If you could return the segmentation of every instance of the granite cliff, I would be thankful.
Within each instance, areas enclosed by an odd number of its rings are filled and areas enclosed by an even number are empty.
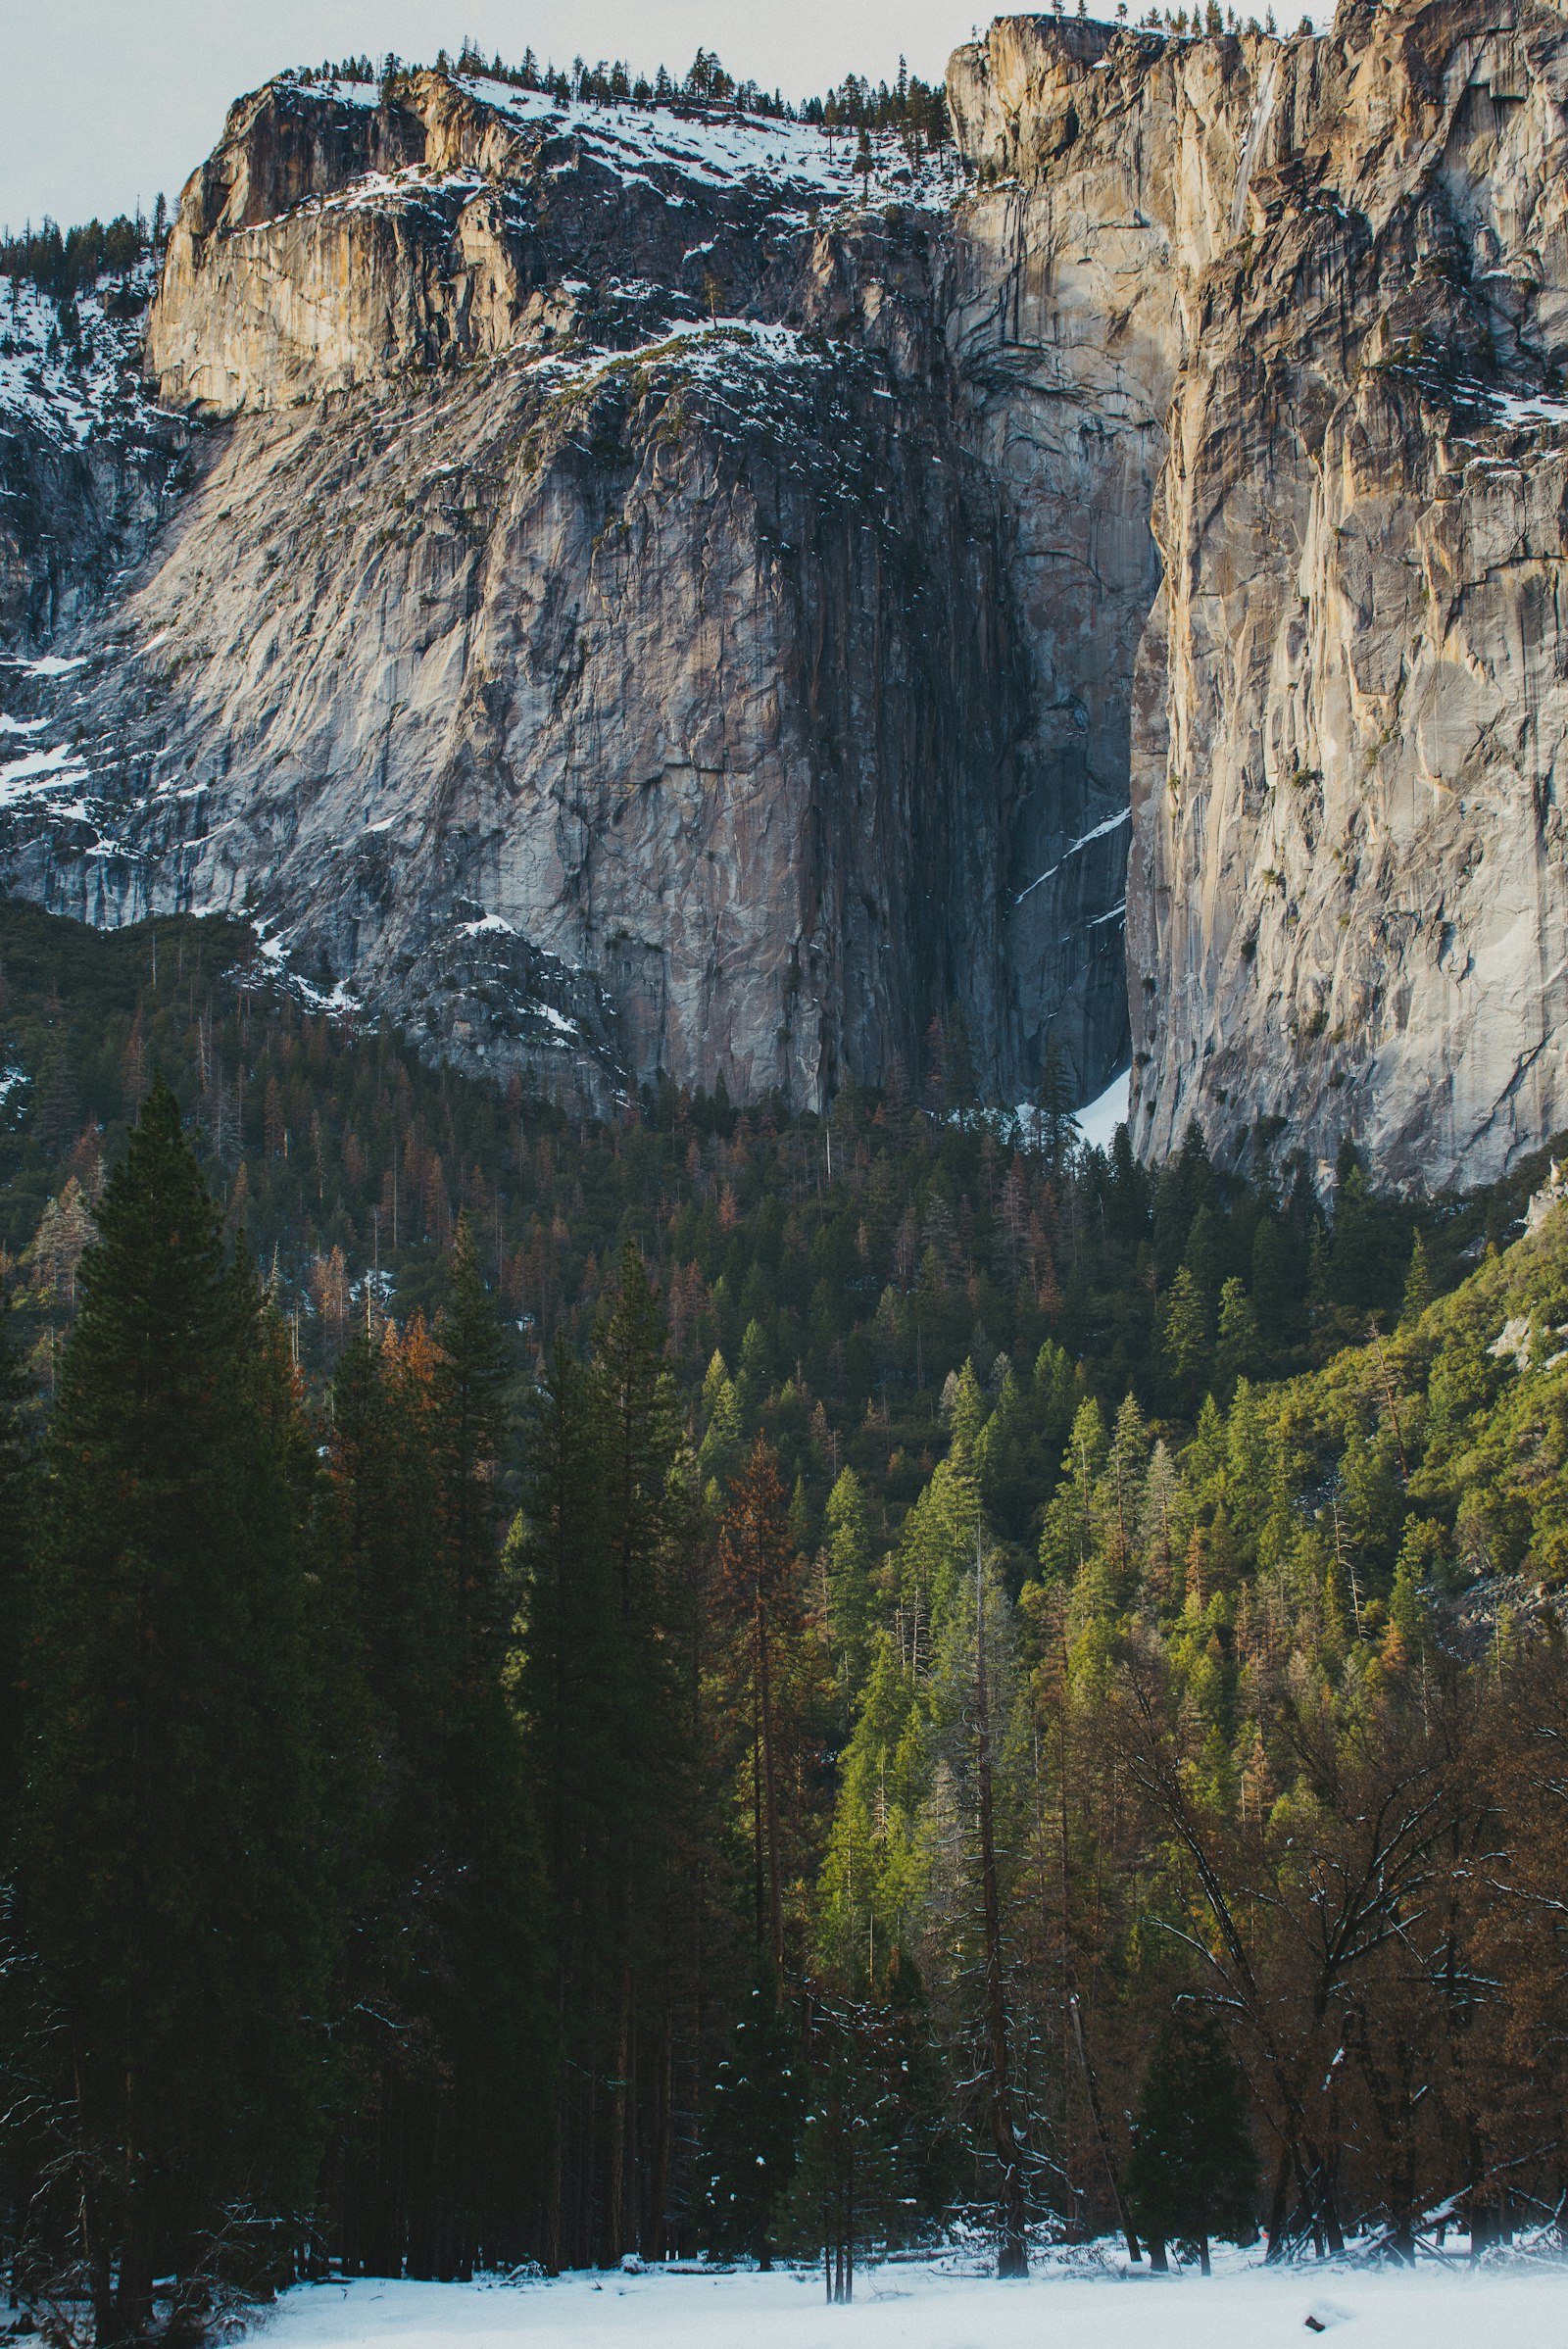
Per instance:
[[[1267,1145],[1327,1160],[1348,1132],[1396,1182],[1480,1180],[1568,1121],[1561,1038],[1568,934],[1554,762],[1562,724],[1568,23],[1539,0],[1342,8],[1332,35],[1166,37],[1050,18],[1005,18],[953,59],[948,86],[961,169],[880,147],[865,177],[842,139],[710,111],[563,106],[500,83],[418,73],[386,92],[278,80],[240,104],[181,202],[145,345],[159,411],[194,419],[189,484],[94,607],[3,606],[15,645],[79,661],[67,679],[15,668],[6,707],[38,745],[0,777],[0,881],[99,922],[162,906],[248,908],[302,985],[404,1019],[430,1047],[495,1068],[524,1061],[601,1094],[658,1071],[817,1104],[841,1082],[918,1066],[930,1018],[961,1003],[987,1087],[1019,1099],[1054,1034],[1087,1096],[1132,1053],[1134,1144],[1156,1157],[1197,1118],[1227,1160]]]
[[[598,1093],[658,1072],[815,1104],[846,1079],[920,1068],[930,1020],[957,1002],[991,1081],[1027,1084],[1053,1013],[1087,1090],[1124,1053],[1119,853],[1023,894],[1046,866],[1125,801],[1124,758],[1093,803],[1034,742],[1035,651],[1021,622],[1012,528],[956,395],[944,325],[956,171],[883,150],[868,189],[846,143],[799,126],[659,109],[563,107],[506,85],[419,73],[386,95],[276,82],[233,111],[223,145],[185,190],[146,345],[162,402],[202,418],[200,476],[132,587],[81,641],[59,761],[10,812],[7,882],[94,921],[122,921],[155,905],[250,910],[311,988],[398,1017],[433,1049],[493,1067],[523,1061]],[[1062,905],[1108,932],[1087,958],[1059,953]],[[1062,978],[1044,1003],[1039,971],[1054,953]]]

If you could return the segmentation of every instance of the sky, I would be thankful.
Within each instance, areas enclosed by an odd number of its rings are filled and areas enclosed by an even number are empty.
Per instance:
[[[173,204],[184,181],[217,141],[228,103],[283,68],[365,52],[425,62],[470,35],[484,52],[517,60],[527,45],[559,64],[623,56],[634,70],[685,72],[699,46],[715,51],[737,78],[752,77],[798,100],[855,72],[891,80],[903,53],[912,73],[939,76],[954,46],[971,36],[973,0],[0,0],[0,226],[52,216],[63,223],[151,206],[160,189]]]

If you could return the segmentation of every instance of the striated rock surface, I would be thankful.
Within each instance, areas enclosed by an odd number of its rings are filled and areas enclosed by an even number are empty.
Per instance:
[[[281,83],[235,109],[223,148],[186,189],[147,344],[164,398],[212,413],[202,480],[70,680],[68,736],[41,744],[0,854],[5,884],[100,922],[169,905],[248,910],[313,990],[403,1020],[434,1050],[490,1067],[526,1063],[595,1094],[655,1074],[819,1103],[846,1078],[918,1066],[929,1020],[960,1001],[983,1066],[1022,1083],[1028,1040],[1005,926],[1024,691],[991,485],[955,430],[939,321],[950,189],[884,159],[879,203],[864,205],[845,144],[791,125],[558,107],[524,92],[420,73],[384,106]],[[1110,972],[1084,1051],[1090,1081],[1116,1053],[1125,1013]]]
[[[1228,230],[1259,73],[1272,69],[1277,42],[1177,42],[1048,18],[999,19],[985,41],[956,52],[948,84],[957,135],[980,179],[956,219],[947,318],[967,436],[1001,494],[1027,682],[1027,720],[1015,754],[1031,787],[1020,796],[1020,834],[1010,877],[1009,944],[1038,1023],[1028,1039],[1037,1063],[1046,1039],[1104,983],[1122,987],[1135,671],[1161,572],[1151,521],[1166,447],[1166,417],[1195,329],[1197,285]]]
[[[1343,6],[1330,38],[1241,35],[1173,43],[1042,19],[1007,19],[953,62],[949,89],[963,141],[992,184],[968,203],[959,241],[992,238],[972,309],[1002,288],[1001,362],[1032,381],[1048,423],[1037,498],[1049,562],[1081,570],[1083,641],[1074,647],[1054,611],[1045,637],[1085,711],[1086,771],[1131,779],[1126,954],[1134,1043],[1133,1138],[1143,1155],[1161,1157],[1196,1117],[1218,1156],[1235,1163],[1263,1143],[1325,1166],[1349,1134],[1385,1180],[1432,1188],[1486,1179],[1568,1122],[1568,913],[1558,784],[1567,663],[1558,612],[1565,540],[1568,26],[1557,8],[1504,5]],[[1065,529],[1052,505],[1060,483],[1072,488]]]
[[[1255,105],[1246,186],[1205,272],[1176,398],[1154,520],[1165,583],[1146,643],[1134,751],[1135,843],[1129,900],[1129,973],[1136,1040],[1134,1135],[1141,1151],[1158,1156],[1196,1116],[1223,1155],[1243,1156],[1259,1121],[1320,1164],[1348,1133],[1384,1179],[1433,1188],[1487,1179],[1568,1121],[1568,883],[1561,805],[1568,652],[1560,611],[1568,481],[1568,244],[1564,236],[1568,26],[1556,9],[1504,5],[1341,9],[1333,40],[1286,43]]]

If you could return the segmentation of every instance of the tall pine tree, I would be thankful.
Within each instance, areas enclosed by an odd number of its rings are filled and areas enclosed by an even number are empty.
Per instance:
[[[466,1223],[459,1228],[448,1308],[433,1339],[418,1319],[373,1347],[368,1334],[350,1340],[333,1386],[330,1460],[335,1569],[346,1596],[372,1759],[350,1965],[340,1987],[352,2109],[337,2176],[345,2262],[364,2272],[465,2277],[479,2257],[518,2257],[527,2239],[550,2111],[549,2039],[540,1987],[539,1864],[521,1737],[505,1686],[511,1589],[498,1539],[507,1426],[505,1340]]]
[[[676,2121],[671,2091],[677,2008],[697,1997],[695,1940],[702,1923],[696,1816],[709,1798],[699,1768],[701,1595],[695,1476],[664,1353],[663,1316],[635,1247],[626,1248],[616,1296],[586,1368],[558,1352],[539,1402],[516,1555],[522,1583],[514,1685],[546,1852],[556,1951],[556,2002],[563,2062],[555,2177],[549,2199],[546,2254],[553,2265],[617,2260],[627,2248],[657,2250],[662,2238]]]
[[[315,2185],[319,2071],[313,2028],[328,1934],[312,1833],[297,1511],[284,1454],[289,1409],[260,1337],[260,1300],[245,1269],[225,1264],[220,1223],[167,1085],[157,1080],[98,1210],[99,1241],[81,1263],[82,1307],[65,1355],[48,1452],[32,1607],[20,1929],[36,1957],[54,2017],[60,2169],[75,2205],[99,2342],[143,2339],[154,2325],[154,2279],[173,2276],[176,2328],[198,2326],[216,2287],[274,2272]]]

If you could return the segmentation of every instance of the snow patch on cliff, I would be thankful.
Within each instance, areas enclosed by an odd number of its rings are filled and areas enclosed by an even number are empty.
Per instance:
[[[138,308],[130,318],[119,315],[114,282],[78,297],[79,337],[73,342],[64,331],[61,311],[30,280],[15,277],[0,282],[0,431],[12,417],[24,419],[62,447],[79,446],[119,424],[131,425],[145,406],[139,378],[144,316]],[[131,294],[145,296],[151,285],[145,268],[130,280]]]
[[[1100,1096],[1074,1112],[1074,1122],[1087,1148],[1109,1151],[1118,1126],[1127,1122],[1129,1116],[1131,1072],[1130,1067],[1117,1075]]]
[[[43,793],[53,793],[84,781],[89,771],[86,762],[66,744],[47,750],[38,750],[0,765],[0,807],[13,807]]]
[[[559,394],[589,388],[615,371],[651,367],[663,363],[678,365],[684,373],[696,376],[722,374],[738,363],[799,367],[826,367],[830,363],[826,355],[798,329],[747,319],[727,318],[674,322],[654,341],[630,350],[598,349],[571,357],[545,354],[525,361],[526,370]]]

